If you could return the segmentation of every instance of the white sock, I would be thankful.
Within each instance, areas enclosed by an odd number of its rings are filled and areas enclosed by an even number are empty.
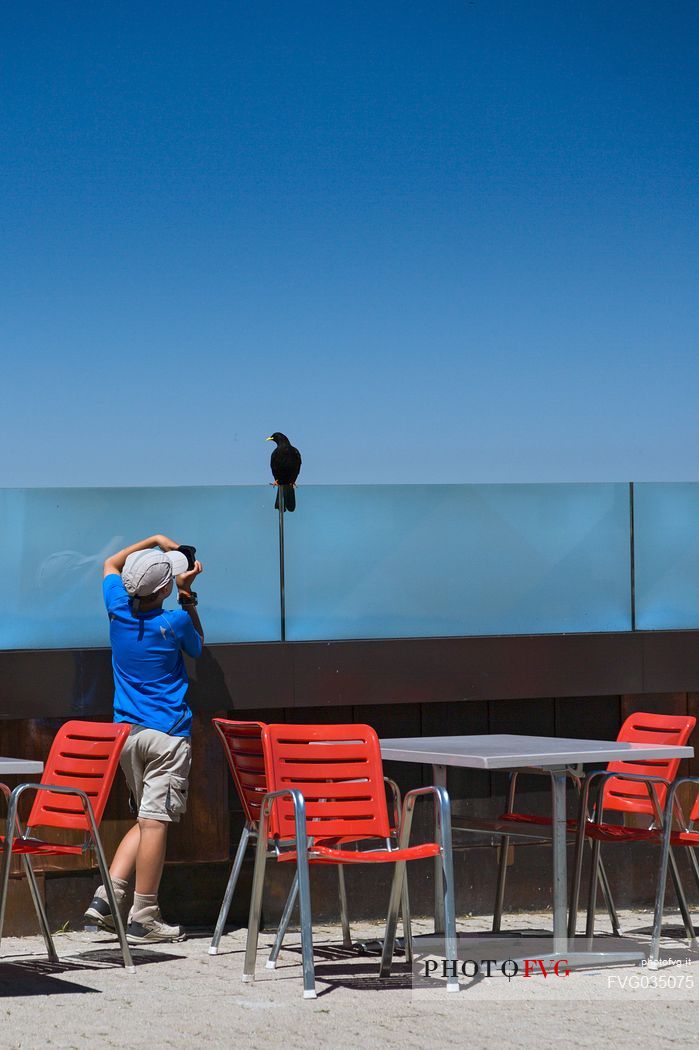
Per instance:
[[[122,902],[126,895],[128,888],[128,881],[118,878],[112,877],[111,881],[114,889],[114,894],[119,905]],[[104,885],[100,885],[95,893],[96,897],[108,903],[108,896]]]
[[[148,908],[157,907],[158,903],[157,894],[147,895],[135,893],[134,898],[133,907],[131,912],[131,916],[134,917],[142,911]]]

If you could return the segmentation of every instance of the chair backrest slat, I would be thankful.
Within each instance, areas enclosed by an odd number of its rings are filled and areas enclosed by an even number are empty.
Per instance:
[[[71,721],[62,725],[54,740],[45,767],[41,783],[79,789],[88,795],[98,827],[101,821],[124,743],[129,735],[132,727],[125,723],[106,723]],[[79,797],[55,792],[41,792],[36,794],[28,822],[28,827],[40,826],[90,831],[90,824]]]
[[[670,715],[640,712],[635,712],[626,719],[617,737],[618,741],[678,745],[686,744],[696,724],[696,718],[686,715]],[[606,810],[655,816],[654,809],[645,784],[611,777],[605,785],[603,803]],[[677,776],[680,759],[670,759],[620,761],[607,764],[608,771],[630,773],[642,776],[657,776],[672,782]],[[666,790],[663,786],[656,786],[656,793],[660,807],[664,805]]]
[[[317,840],[327,838],[387,838],[391,832],[388,815],[379,740],[374,730],[365,724],[331,725],[276,725],[268,725],[262,735],[270,789],[298,788],[306,799],[307,833]],[[274,806],[270,834],[283,839],[294,838],[295,832],[293,804],[290,799],[280,799]]]
[[[262,734],[266,723],[213,718],[212,723],[221,741],[235,786],[247,821],[257,827],[262,797],[268,790],[262,742]]]

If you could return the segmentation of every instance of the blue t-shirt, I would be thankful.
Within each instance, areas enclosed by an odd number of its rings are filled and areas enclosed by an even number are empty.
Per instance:
[[[188,678],[183,658],[183,651],[195,659],[201,655],[202,641],[186,611],[157,609],[149,612],[133,614],[130,600],[119,574],[113,573],[103,578],[103,594],[110,621],[110,635],[115,688],[114,705],[114,722],[127,722],[180,737],[191,736],[192,713],[185,699],[188,687]]]

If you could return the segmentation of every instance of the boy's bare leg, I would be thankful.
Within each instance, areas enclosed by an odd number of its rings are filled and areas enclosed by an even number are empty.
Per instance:
[[[157,895],[162,875],[166,852],[168,823],[148,818],[139,818],[140,840],[135,860],[136,874],[135,893],[139,895]]]
[[[134,898],[127,931],[130,943],[141,943],[171,941],[181,941],[186,936],[181,926],[170,926],[163,921],[158,904],[158,892],[165,860],[169,822],[146,818],[139,818],[140,840],[136,857],[136,878]]]
[[[136,881],[135,892],[139,894],[157,895],[165,861],[168,823],[148,818],[139,818],[138,823],[131,828],[123,838],[117,848],[110,870],[111,877],[128,881],[135,868],[136,872]]]
[[[126,834],[122,839],[117,848],[110,869],[112,879],[117,878],[128,882],[136,866],[136,860],[141,838],[140,825],[136,823]]]

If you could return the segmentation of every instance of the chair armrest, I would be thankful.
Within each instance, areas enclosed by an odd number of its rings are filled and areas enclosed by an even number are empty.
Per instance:
[[[672,811],[673,807],[677,808],[678,815],[680,820],[687,829],[691,830],[693,823],[690,819],[689,823],[685,820],[683,811],[679,801],[676,796],[679,787],[687,783],[695,784],[699,786],[699,777],[687,776],[675,779],[671,784],[666,801],[664,820],[669,820],[672,824]]]
[[[412,789],[406,793],[403,804],[400,826],[399,848],[405,848],[409,842],[413,813],[416,801],[420,798],[431,796],[435,801],[435,812],[436,826],[441,846],[451,848],[451,817],[450,800],[447,790],[442,786],[434,785]]]
[[[699,785],[699,777],[691,776],[686,776],[677,778],[671,782],[671,790],[676,791],[678,787],[682,784],[687,783],[694,783]]]
[[[43,783],[36,783],[28,782],[15,787],[10,795],[11,799],[19,798],[25,791],[46,791],[63,794],[79,796],[87,806],[91,808],[89,796],[85,792],[78,788],[61,785],[54,785]]]
[[[4,798],[6,803],[6,812],[9,811],[9,805],[11,790],[5,783],[0,782],[0,792]],[[19,834],[21,835],[21,825],[18,817],[16,817],[15,824]],[[7,835],[7,828],[6,833]]]
[[[299,789],[293,788],[286,788],[268,792],[263,796],[261,808],[266,807],[268,813],[271,808],[271,803],[277,798],[286,796],[290,796],[295,808],[302,804],[305,809],[305,800],[303,795]]]
[[[644,783],[657,783],[669,787],[671,783],[666,778],[650,775],[635,774],[602,770],[591,773],[586,779],[589,783],[594,779],[605,780],[615,778],[641,782]]]
[[[297,853],[301,848],[300,838],[304,845],[304,849],[308,849],[308,839],[306,825],[306,805],[304,796],[298,788],[288,788],[268,792],[264,795],[261,803],[258,830],[258,837],[260,841],[267,841],[267,826],[274,801],[279,798],[287,796],[291,798],[294,807],[296,834],[296,845]]]
[[[655,793],[655,784],[661,785],[669,789],[671,788],[671,782],[662,777],[605,770],[593,771],[586,777],[582,803],[584,810],[580,816],[587,821],[587,800],[589,796],[589,790],[593,780],[598,780],[599,784],[597,788],[597,822],[601,824],[602,810],[599,804],[605,782],[611,779],[620,779],[645,784],[651,804],[655,811],[656,819],[662,823],[662,812]]]
[[[80,789],[66,786],[32,782],[28,782],[15,787],[10,795],[8,807],[8,824],[17,825],[17,809],[19,798],[27,791],[44,791],[80,797],[83,807],[90,820],[94,832],[97,833],[97,826],[89,797],[85,792]],[[22,837],[26,837],[30,829],[26,827]]]
[[[521,774],[530,775],[552,776],[551,770],[522,768],[510,771],[506,805],[506,814],[515,812],[514,805],[518,778]],[[573,769],[565,768],[565,776],[572,780],[577,790],[580,792],[581,778]]]

